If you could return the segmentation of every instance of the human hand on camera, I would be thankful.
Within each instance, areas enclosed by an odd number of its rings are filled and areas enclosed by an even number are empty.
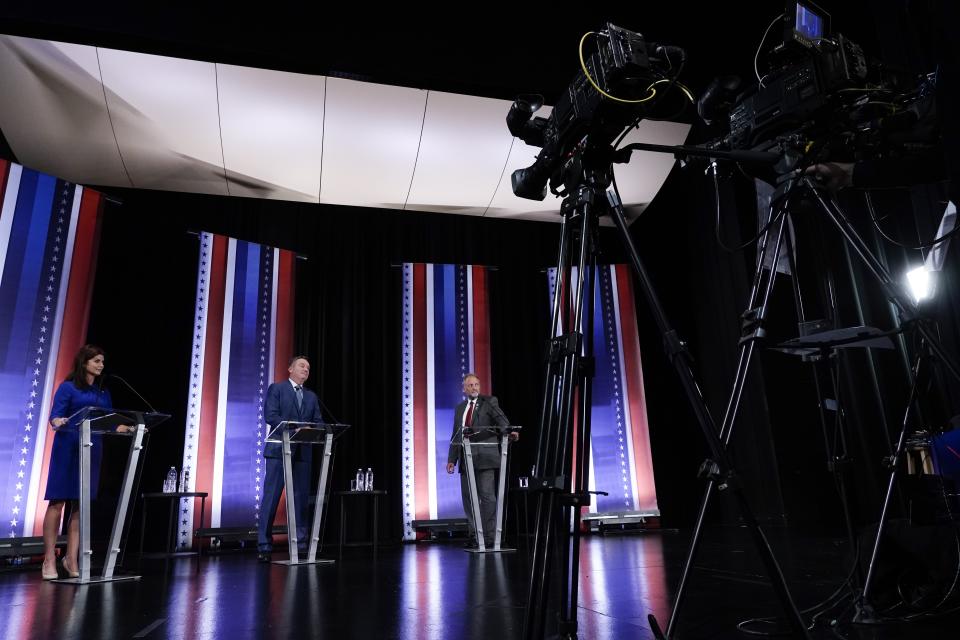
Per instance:
[[[68,422],[67,418],[59,417],[51,419],[51,424],[54,428],[58,428],[62,426]]]
[[[449,475],[454,473],[455,464],[453,463],[447,463],[446,467],[446,471]]]
[[[840,162],[828,162],[826,163],[819,163],[806,168],[804,175],[812,177],[829,191],[834,192],[847,187],[851,187],[854,163]]]
[[[519,438],[519,433],[517,432],[510,432],[508,438],[510,442],[514,442],[518,440]]]

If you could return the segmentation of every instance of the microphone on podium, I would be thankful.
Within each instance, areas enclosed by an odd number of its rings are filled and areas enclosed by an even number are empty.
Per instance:
[[[155,408],[128,382],[123,378],[116,374],[109,374],[103,377],[111,379],[118,380],[139,398],[148,408],[153,413],[157,413]]]

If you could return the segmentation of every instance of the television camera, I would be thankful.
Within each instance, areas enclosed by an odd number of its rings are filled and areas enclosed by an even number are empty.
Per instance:
[[[548,180],[555,195],[564,195],[559,189],[566,179],[564,168],[570,166],[572,158],[581,157],[588,164],[595,160],[609,164],[607,157],[611,143],[628,127],[645,117],[656,113],[665,103],[664,98],[676,84],[676,79],[687,57],[682,48],[647,42],[641,34],[607,23],[605,32],[586,34],[581,42],[581,70],[558,100],[549,118],[532,116],[543,104],[542,96],[522,95],[512,105],[505,120],[512,135],[541,150],[532,166],[514,171],[511,177],[513,192],[519,197],[534,200],[544,200]],[[584,41],[591,35],[597,36],[598,49],[586,59],[583,54]]]
[[[914,145],[921,146],[930,143],[930,129],[918,125],[933,120],[933,86],[927,79],[889,69],[867,58],[860,46],[841,34],[830,35],[830,16],[810,1],[787,1],[784,13],[773,22],[767,32],[781,21],[783,28],[783,39],[769,54],[766,74],[755,65],[757,83],[743,91],[739,77],[727,76],[718,78],[703,92],[698,103],[698,113],[707,124],[720,123],[726,130],[724,135],[705,144],[705,148],[719,150],[748,150],[778,154],[782,158],[775,168],[778,175],[818,162],[880,157],[898,153]],[[761,57],[762,41],[755,58]]]

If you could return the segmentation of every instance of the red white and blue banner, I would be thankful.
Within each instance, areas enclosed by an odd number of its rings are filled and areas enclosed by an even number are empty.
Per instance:
[[[209,233],[201,233],[187,416],[182,467],[189,472],[189,490],[209,493],[207,522],[200,523],[199,499],[182,499],[178,543],[182,547],[191,547],[193,530],[206,525],[213,528],[255,526],[258,521],[263,463],[262,451],[267,430],[262,413],[267,386],[276,379],[285,379],[293,342],[293,292],[295,256],[292,252]]]
[[[404,540],[416,539],[412,521],[464,517],[459,477],[446,474],[445,470],[455,407],[463,400],[462,377],[471,372],[479,376],[484,394],[491,392],[487,267],[468,265],[405,263],[403,268],[402,377],[402,442],[403,520]]]
[[[592,515],[641,513],[649,515],[659,515],[655,489],[634,297],[630,270],[626,265],[603,265],[596,269],[594,296],[593,340],[596,369],[592,386],[591,437],[589,461],[589,490],[607,491],[609,495],[596,497],[588,509]],[[548,276],[551,302],[556,286],[556,269],[549,269]],[[573,279],[577,276],[574,268]]]
[[[95,268],[102,198],[97,192],[0,159],[0,483],[0,531],[4,537],[41,535],[45,505],[44,496],[53,432],[48,426],[49,412],[56,386],[69,374],[75,353],[85,341]]]

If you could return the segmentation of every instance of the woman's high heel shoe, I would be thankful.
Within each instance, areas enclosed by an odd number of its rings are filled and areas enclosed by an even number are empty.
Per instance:
[[[42,575],[42,580],[53,580],[59,577],[58,573],[56,570],[56,563],[54,563],[52,572],[48,572],[48,564],[45,562],[43,562],[41,567]]]
[[[65,560],[63,563],[63,567],[66,572],[70,578],[76,578],[80,577],[79,571],[75,570],[72,570],[67,566]]]

